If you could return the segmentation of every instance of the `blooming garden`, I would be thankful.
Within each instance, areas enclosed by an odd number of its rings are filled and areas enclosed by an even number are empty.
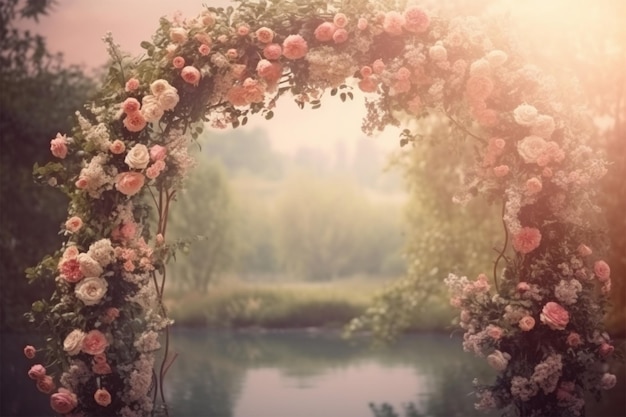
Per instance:
[[[109,34],[105,39],[112,62],[99,92],[76,117],[75,130],[58,134],[49,145],[55,161],[35,169],[37,177],[70,196],[64,246],[27,272],[30,280],[53,280],[57,286],[50,298],[34,302],[29,317],[49,333],[46,346],[27,346],[23,353],[34,361],[28,375],[49,398],[52,409],[60,415],[141,416],[167,411],[162,383],[176,357],[168,352],[168,328],[172,325],[162,301],[166,285],[166,265],[179,245],[167,238],[168,212],[194,163],[188,151],[206,125],[216,128],[239,127],[254,114],[271,120],[277,100],[286,95],[302,108],[318,108],[324,99],[351,100],[355,87],[366,94],[367,115],[362,125],[365,134],[435,115],[447,119],[457,137],[475,144],[475,163],[463,173],[464,183],[453,201],[465,205],[478,195],[502,207],[503,237],[491,270],[472,278],[451,274],[444,280],[451,293],[451,304],[458,309],[464,349],[483,358],[500,373],[495,381],[474,381],[478,409],[501,409],[514,415],[585,415],[585,393],[612,389],[617,379],[605,365],[615,349],[602,325],[611,282],[611,270],[602,256],[607,246],[597,223],[596,183],[606,173],[607,165],[589,145],[584,110],[571,105],[552,79],[524,60],[504,27],[475,18],[440,19],[416,4],[397,11],[369,1],[246,1],[227,8],[205,7],[196,17],[163,19],[151,40],[142,43],[146,55],[134,59],[124,53]],[[401,144],[420,140],[420,131],[402,130]],[[164,350],[163,360],[157,364],[154,353]]]

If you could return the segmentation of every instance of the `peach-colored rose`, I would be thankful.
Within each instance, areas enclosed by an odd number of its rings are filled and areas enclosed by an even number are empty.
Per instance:
[[[64,388],[59,388],[58,392],[51,395],[50,400],[50,404],[52,409],[56,412],[60,414],[66,414],[73,410],[77,405],[78,403],[76,395],[70,391]]]
[[[131,97],[125,100],[122,104],[122,109],[124,113],[129,114],[137,112],[140,109],[141,105],[139,101],[135,98]]]
[[[178,103],[180,99],[176,88],[172,87],[166,90],[160,94],[157,98],[158,106],[162,109],[161,114],[156,118],[159,119],[162,115],[162,111],[166,111],[174,109]]]
[[[602,343],[600,347],[599,348],[599,352],[602,357],[607,357],[611,355],[614,351],[614,346],[611,345],[607,343]]]
[[[574,332],[570,332],[566,340],[566,343],[571,347],[576,347],[582,344],[582,339],[580,335],[578,333]]]
[[[126,92],[130,92],[134,91],[138,89],[140,84],[139,85],[139,80],[133,77],[134,78],[130,78],[125,84],[125,90]]]
[[[57,133],[57,136],[51,140],[50,144],[50,148],[52,155],[63,160],[66,157],[68,152],[66,135],[62,135],[59,133]]]
[[[198,48],[198,53],[199,51],[200,55],[205,56],[209,55],[211,48],[209,45],[205,44],[201,44]]]
[[[608,264],[603,260],[599,260],[594,263],[594,272],[596,276],[600,282],[605,282],[609,280],[610,276],[610,268]]]
[[[87,178],[83,177],[79,177],[77,181],[75,182],[75,186],[79,189],[83,189],[87,188],[89,183],[88,182]]]
[[[447,59],[447,51],[445,47],[441,44],[436,44],[429,48],[429,58],[434,61],[436,62],[441,61],[446,61]]]
[[[430,17],[424,10],[417,6],[413,6],[406,9],[403,16],[404,18],[404,27],[407,31],[417,33],[421,33],[425,32],[428,28],[430,24]]]
[[[105,361],[103,362],[97,362],[92,365],[92,370],[95,374],[102,375],[107,375],[112,373],[112,370],[109,364]]]
[[[282,52],[286,59],[294,60],[299,59],[304,57],[308,51],[308,46],[306,40],[302,36],[298,35],[290,35],[283,41],[283,50]]]
[[[539,193],[542,189],[542,184],[541,180],[535,177],[534,177],[527,180],[525,186],[525,194],[529,195],[533,195]]]
[[[124,142],[118,139],[116,139],[110,144],[109,148],[110,152],[117,155],[118,154],[122,154],[125,150],[126,148]]]
[[[147,124],[147,122],[143,114],[139,111],[126,115],[123,121],[123,124],[126,129],[131,132],[139,132],[145,128]]]
[[[365,77],[358,82],[358,86],[363,92],[370,93],[376,92],[378,87],[378,84],[373,77]]]
[[[95,305],[101,302],[102,298],[107,294],[108,284],[106,280],[102,278],[89,276],[80,281],[76,286],[74,290],[76,297],[82,301],[87,306]]]
[[[169,83],[169,82],[163,79],[158,79],[151,83],[150,88],[151,91],[154,96],[158,96],[167,90],[171,88],[173,88]]]
[[[165,167],[166,166],[164,161],[162,160],[158,160],[153,163],[146,171],[146,177],[150,179],[154,179],[159,176]]]
[[[128,196],[132,196],[139,192],[144,185],[145,179],[144,175],[138,172],[126,172],[117,175],[115,183],[115,186],[118,191]]]
[[[526,104],[521,104],[513,111],[513,115],[515,120],[519,125],[526,126],[530,126],[534,125],[537,119],[538,115],[538,111],[534,106]]]
[[[544,306],[540,315],[541,322],[545,324],[554,330],[564,330],[569,322],[569,313],[562,306],[557,303],[553,302],[547,302]]]
[[[25,357],[29,359],[33,359],[34,358],[36,354],[36,350],[33,346],[29,345],[26,345],[23,350]]]
[[[83,224],[83,222],[81,218],[77,216],[73,216],[65,222],[65,229],[71,233],[75,233],[80,230]]]
[[[540,137],[535,135],[531,135],[526,137],[520,141],[517,145],[518,152],[522,158],[526,163],[537,163],[539,158],[543,155],[548,145],[544,139]]]
[[[510,171],[510,168],[506,165],[500,165],[493,168],[493,172],[496,177],[503,177],[507,175]]]
[[[535,319],[531,316],[528,315],[523,317],[519,320],[519,326],[522,331],[529,331],[533,329],[535,325]]]
[[[28,375],[30,379],[37,380],[43,378],[46,374],[46,370],[44,366],[40,364],[36,364],[32,366],[28,372]]]
[[[488,336],[495,340],[497,340],[501,339],[503,335],[503,331],[500,327],[492,325],[489,325],[486,330]]]
[[[87,333],[83,339],[82,344],[82,351],[88,354],[93,355],[99,354],[103,353],[109,344],[104,334],[98,330],[92,330]]]
[[[74,356],[81,352],[83,340],[86,334],[82,330],[78,329],[75,329],[67,335],[64,340],[63,344],[63,348],[70,356]]]
[[[357,24],[357,28],[362,31],[367,29],[368,25],[368,20],[365,18],[361,17],[360,19],[359,17]]]
[[[184,81],[192,85],[197,86],[201,78],[201,74],[200,72],[196,67],[192,66],[187,66],[182,69],[181,73],[181,77],[182,77]]]
[[[175,56],[172,61],[172,66],[173,64],[174,68],[179,69],[183,68],[185,65],[185,59],[181,56]]]
[[[214,14],[210,12],[206,11],[202,14],[201,22],[202,20],[203,25],[210,27],[214,25],[216,20],[216,18]]]
[[[516,251],[521,253],[526,254],[532,251],[537,248],[540,244],[541,240],[541,234],[539,230],[535,228],[527,227],[523,227],[519,232],[514,235],[512,240],[513,246]]]
[[[348,39],[348,33],[345,29],[341,28],[340,28],[335,31],[333,35],[333,39],[334,43],[338,44],[346,42]]]
[[[120,313],[118,309],[114,307],[110,307],[104,312],[106,313],[102,316],[101,321],[107,324],[109,324],[113,322],[116,318],[118,318]]]
[[[272,42],[274,37],[274,33],[273,30],[267,27],[260,27],[255,33],[256,37],[259,42],[267,44]]]
[[[282,54],[282,47],[278,44],[274,43],[266,46],[263,50],[263,55],[266,59],[271,60],[275,60],[279,59]]]
[[[390,11],[385,13],[383,23],[383,30],[391,35],[398,36],[403,33],[403,27],[405,23],[405,19],[403,15],[396,11]]]
[[[348,21],[348,20],[347,16],[343,13],[336,13],[333,18],[333,23],[339,28],[343,28],[347,25]]]
[[[52,377],[48,375],[46,375],[41,378],[37,379],[36,384],[37,389],[41,392],[47,394],[51,394],[56,388],[56,386]]]
[[[169,33],[170,39],[173,43],[179,44],[184,43],[187,39],[187,32],[184,28],[178,27],[174,28],[172,28]]]
[[[482,101],[489,97],[493,91],[494,87],[493,82],[489,77],[481,76],[472,76],[467,80],[466,87],[466,93],[468,100],[471,103],[477,101]]]
[[[132,169],[145,169],[150,161],[150,155],[147,147],[143,144],[136,144],[130,149],[125,158],[125,163]]]
[[[99,388],[94,394],[94,398],[97,404],[104,407],[108,406],[111,402],[111,396],[109,392],[104,388]]]
[[[590,248],[586,245],[581,243],[578,247],[577,250],[578,254],[583,257],[586,257],[592,254],[592,249]]]
[[[250,28],[248,25],[244,24],[237,27],[237,35],[242,37],[247,36],[250,32]]]

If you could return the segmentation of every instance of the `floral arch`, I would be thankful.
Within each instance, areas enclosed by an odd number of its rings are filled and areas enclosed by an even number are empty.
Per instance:
[[[26,356],[37,361],[28,373],[41,391],[49,395],[52,409],[61,415],[140,416],[152,414],[163,397],[163,379],[174,358],[168,356],[168,329],[171,324],[162,303],[166,280],[165,266],[176,248],[167,238],[167,213],[193,161],[186,150],[207,123],[214,127],[241,126],[255,113],[270,120],[277,99],[290,92],[299,107],[319,107],[326,92],[343,100],[353,97],[346,80],[353,80],[368,97],[363,130],[368,133],[435,113],[446,116],[459,136],[475,143],[477,157],[457,202],[464,203],[479,193],[501,205],[506,233],[492,271],[472,279],[450,275],[445,281],[452,293],[451,304],[461,309],[460,325],[465,331],[463,348],[485,358],[500,374],[491,385],[476,385],[477,409],[514,408],[522,415],[584,415],[584,393],[613,388],[617,377],[601,368],[614,349],[602,323],[607,294],[611,288],[610,267],[601,259],[603,236],[590,220],[596,211],[595,184],[606,172],[605,162],[586,143],[587,134],[576,112],[538,69],[523,62],[504,32],[472,18],[439,19],[417,5],[396,12],[369,1],[275,1],[239,2],[236,7],[204,9],[195,19],[163,19],[151,42],[141,43],[146,55],[134,59],[123,54],[110,36],[105,39],[113,62],[98,95],[77,117],[76,129],[51,140],[51,152],[58,160],[37,169],[37,175],[70,196],[64,246],[28,272],[29,279],[52,280],[57,286],[50,299],[34,302],[30,319],[44,326],[49,336],[46,348],[25,347]],[[417,133],[405,128],[400,141],[406,144],[417,138]],[[155,351],[165,348],[164,362],[155,364]]]

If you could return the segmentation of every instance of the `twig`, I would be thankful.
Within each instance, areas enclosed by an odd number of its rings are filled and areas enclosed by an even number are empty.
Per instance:
[[[500,251],[498,256],[494,262],[493,272],[493,276],[495,287],[497,292],[499,292],[497,274],[497,269],[499,261],[502,259],[507,248],[508,242],[508,230],[505,223],[504,218],[506,203],[506,201],[503,201],[502,208],[502,212],[501,214],[503,226],[505,234],[504,244],[502,250]]]

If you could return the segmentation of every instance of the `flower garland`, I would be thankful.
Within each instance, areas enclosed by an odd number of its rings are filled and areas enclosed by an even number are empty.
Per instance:
[[[174,358],[168,354],[168,329],[171,324],[162,302],[166,279],[165,265],[177,246],[166,239],[168,210],[193,163],[187,148],[206,124],[219,128],[244,125],[253,113],[271,119],[277,99],[289,91],[299,106],[317,108],[327,91],[344,101],[352,98],[350,79],[368,96],[363,130],[368,133],[436,113],[448,118],[457,136],[476,142],[478,160],[466,173],[466,188],[454,200],[464,204],[477,194],[502,202],[505,239],[493,271],[494,291],[483,273],[474,281],[452,275],[445,281],[453,292],[452,305],[460,307],[465,349],[485,358],[500,374],[493,386],[477,385],[478,409],[516,407],[521,414],[582,415],[584,391],[612,388],[616,377],[599,367],[614,350],[601,324],[605,300],[610,288],[610,268],[596,253],[602,238],[590,220],[595,209],[595,183],[606,171],[604,162],[585,143],[586,136],[576,112],[537,68],[525,64],[505,36],[506,31],[474,18],[438,19],[417,5],[398,12],[367,1],[294,1],[240,2],[236,8],[207,8],[194,18],[163,19],[151,42],[141,43],[147,54],[134,60],[122,53],[109,34],[105,39],[113,63],[98,95],[77,117],[77,126],[70,136],[58,134],[51,142],[51,153],[61,161],[36,168],[36,176],[70,196],[65,246],[28,271],[28,278],[55,280],[56,289],[49,299],[35,302],[29,317],[49,331],[46,366],[36,363],[28,373],[43,393],[50,394],[51,409],[60,414],[141,416],[153,413],[158,393],[164,404],[163,379]],[[164,338],[165,360],[157,366],[154,353],[161,348],[160,333]],[[405,129],[401,143],[417,140],[418,133]],[[25,355],[33,359],[39,349],[27,345]]]

